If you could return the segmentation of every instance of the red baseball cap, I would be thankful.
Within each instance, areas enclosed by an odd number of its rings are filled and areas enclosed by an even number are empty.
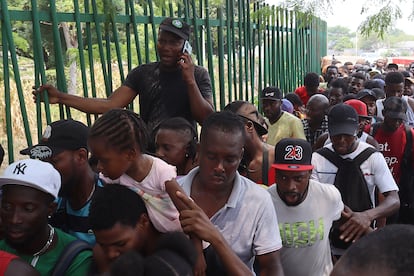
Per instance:
[[[366,118],[370,119],[372,117],[368,116],[367,109],[367,107],[365,103],[359,100],[355,99],[351,99],[346,101],[345,100],[344,104],[348,105],[354,108],[357,113],[359,117]]]

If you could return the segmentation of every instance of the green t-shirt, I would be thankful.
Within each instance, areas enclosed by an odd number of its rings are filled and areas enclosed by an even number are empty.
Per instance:
[[[46,276],[50,275],[61,254],[67,245],[75,239],[74,237],[56,228],[55,229],[55,233],[58,239],[53,249],[44,254],[40,256],[35,267],[35,268],[42,276]],[[69,267],[65,274],[67,276],[80,276],[87,275],[90,268],[91,263],[92,259],[92,250],[84,250],[75,257],[72,263]],[[33,255],[25,255],[19,254],[12,248],[3,240],[0,243],[0,249],[18,256],[30,264],[33,258]]]

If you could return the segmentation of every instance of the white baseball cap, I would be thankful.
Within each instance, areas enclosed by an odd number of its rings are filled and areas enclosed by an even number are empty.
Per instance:
[[[56,199],[61,186],[61,177],[58,171],[49,163],[45,162],[35,159],[26,159],[17,161],[9,165],[5,170],[3,176],[0,177],[0,187],[3,187],[5,185],[20,185],[30,187],[52,195]]]

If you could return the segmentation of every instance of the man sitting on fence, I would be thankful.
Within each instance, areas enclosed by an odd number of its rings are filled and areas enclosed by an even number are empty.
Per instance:
[[[114,91],[107,99],[85,98],[61,92],[51,85],[43,85],[33,92],[35,100],[43,91],[47,90],[50,104],[60,103],[87,113],[101,114],[111,109],[125,107],[133,101],[135,97],[139,94],[140,114],[151,132],[162,120],[172,117],[183,117],[193,123],[197,122],[201,124],[207,116],[213,112],[211,81],[208,72],[202,67],[194,65],[191,56],[183,47],[189,39],[191,31],[190,26],[180,19],[167,18],[160,24],[157,45],[157,51],[161,61],[140,65],[131,71],[121,86]]]

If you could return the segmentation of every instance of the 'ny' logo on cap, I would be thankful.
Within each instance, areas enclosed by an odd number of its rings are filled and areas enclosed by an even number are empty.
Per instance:
[[[293,146],[294,145],[288,145],[285,149],[286,153],[284,157],[285,160],[302,160],[303,154],[303,149],[301,146],[297,145]]]
[[[24,172],[27,167],[28,166],[24,163],[18,163],[15,168],[13,172],[13,174],[24,174]]]

